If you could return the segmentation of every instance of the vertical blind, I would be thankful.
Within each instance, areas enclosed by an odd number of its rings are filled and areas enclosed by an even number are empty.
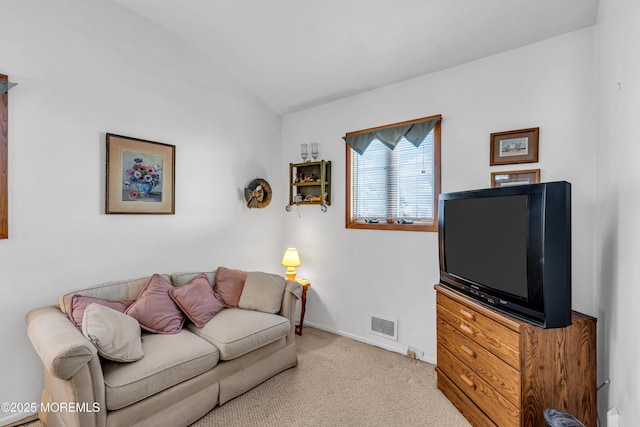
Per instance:
[[[393,150],[375,137],[361,154],[351,156],[352,184],[352,215],[354,220],[359,221],[376,220],[381,222],[409,220],[413,222],[422,222],[433,223],[435,214],[434,197],[435,186],[434,169],[434,133],[433,128],[416,147],[416,141],[410,141],[402,136]]]

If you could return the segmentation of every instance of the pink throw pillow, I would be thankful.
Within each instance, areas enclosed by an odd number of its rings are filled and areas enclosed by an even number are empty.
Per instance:
[[[227,307],[237,307],[241,295],[248,272],[222,267],[218,267],[216,275],[216,282],[214,290],[221,296]]]
[[[69,310],[69,318],[76,327],[82,328],[82,321],[86,307],[90,304],[94,303],[111,308],[120,312],[124,313],[127,308],[133,303],[133,300],[123,300],[119,301],[115,300],[109,300],[77,294],[74,294],[71,299]]]
[[[135,318],[139,322],[142,329],[150,332],[162,334],[174,334],[180,332],[183,326],[185,319],[183,314],[179,308],[170,297],[169,292],[173,287],[168,281],[158,274],[154,274],[149,280],[134,303],[128,307],[125,313]]]
[[[205,274],[204,273],[197,276],[188,283],[184,285],[170,290],[169,294],[172,299],[197,328],[203,328],[211,318],[225,308],[225,304],[220,296],[214,292]]]

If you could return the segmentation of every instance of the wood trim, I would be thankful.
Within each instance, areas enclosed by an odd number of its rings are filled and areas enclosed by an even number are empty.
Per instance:
[[[356,131],[348,132],[344,136],[349,136],[367,133],[378,130],[400,126],[422,122],[431,120],[436,119],[441,119],[442,117],[440,114],[416,119],[396,123],[385,125],[375,127]]]
[[[436,124],[434,128],[434,222],[433,229],[428,230],[436,232],[438,231],[438,215],[439,211],[438,206],[438,201],[441,190],[441,165],[442,161],[441,156],[441,121]]]
[[[405,231],[438,232],[438,198],[441,191],[441,121],[434,128],[434,220],[432,224],[411,224],[381,223],[373,224],[351,220],[352,205],[351,164],[351,158],[353,151],[349,145],[345,143],[346,182],[345,201],[345,228],[351,229],[394,230]],[[347,133],[346,135],[369,132],[373,130],[430,120],[437,118],[441,118],[441,115],[435,115],[429,117],[359,131]]]
[[[350,144],[345,143],[345,156],[346,170],[345,179],[346,185],[345,198],[345,228],[350,228],[351,222],[350,214],[352,210],[352,184],[351,161],[351,152],[353,151],[349,145]]]
[[[8,151],[8,91],[0,95],[0,239],[4,239],[8,238]],[[0,80],[8,83],[8,76],[0,74]]]

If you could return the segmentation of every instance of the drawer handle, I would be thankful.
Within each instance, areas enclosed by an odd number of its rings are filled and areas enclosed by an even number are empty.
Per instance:
[[[474,314],[467,311],[463,309],[460,309],[460,313],[467,318],[473,321],[475,321],[475,316]]]
[[[470,357],[475,358],[476,358],[476,354],[475,351],[474,351],[465,345],[460,345],[460,348],[470,356]]]
[[[475,336],[475,332],[472,327],[469,326],[465,324],[462,324],[459,326],[461,330],[472,336]]]
[[[460,378],[467,384],[467,386],[475,390],[476,388],[476,386],[472,379],[471,379],[464,374],[460,374]]]

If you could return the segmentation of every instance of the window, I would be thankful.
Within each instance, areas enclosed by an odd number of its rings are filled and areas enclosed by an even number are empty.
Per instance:
[[[346,224],[348,228],[409,230],[416,231],[437,231],[437,200],[440,190],[440,115],[367,130],[348,133],[346,137],[346,187],[347,201]],[[435,121],[426,135],[420,134],[417,140],[408,134],[399,137],[411,124]],[[369,135],[364,147],[359,147],[360,154],[349,144],[351,135]],[[396,142],[390,144],[379,131],[386,129],[390,129]]]

